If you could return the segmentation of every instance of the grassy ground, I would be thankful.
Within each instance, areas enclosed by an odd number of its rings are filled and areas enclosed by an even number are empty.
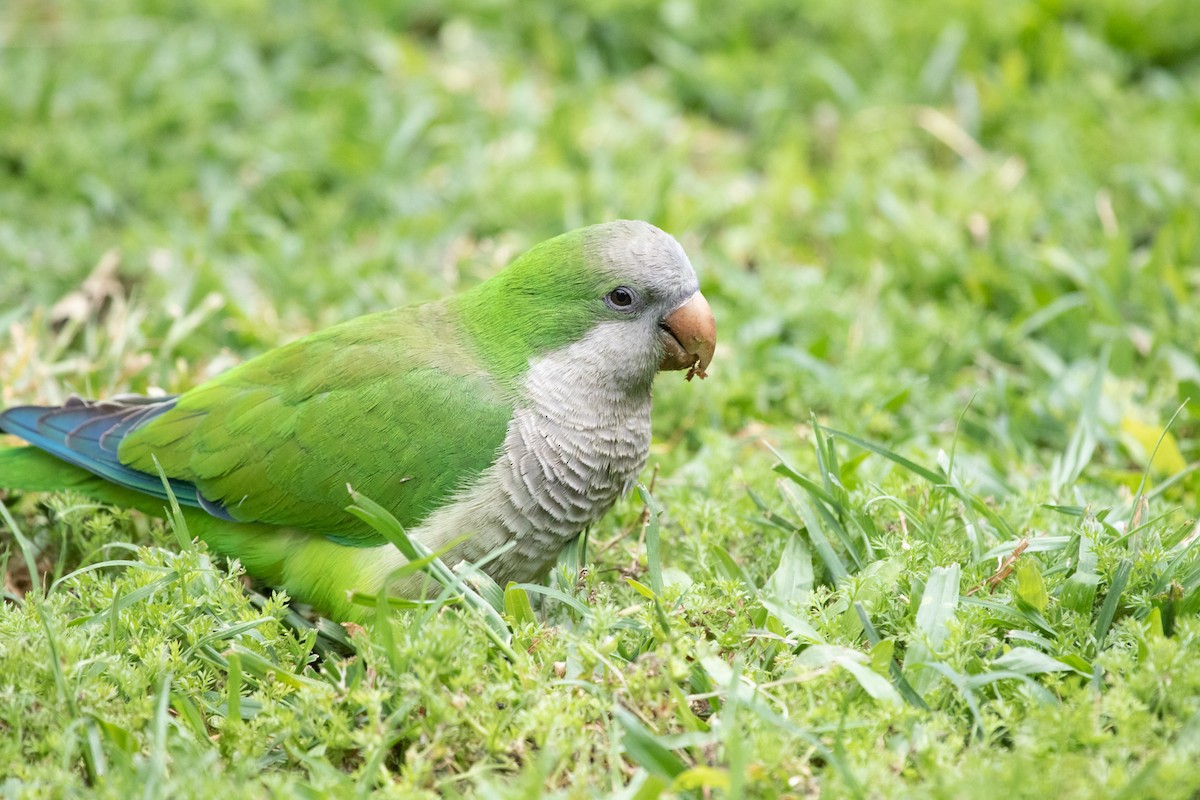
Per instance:
[[[709,381],[659,380],[652,461],[659,514],[643,526],[641,498],[629,498],[589,534],[583,572],[569,556],[542,590],[513,590],[490,606],[402,614],[347,639],[246,591],[238,574],[160,522],[68,497],[5,497],[0,537],[6,600],[0,615],[0,795],[45,798],[99,789],[106,796],[395,796],[1188,797],[1200,789],[1200,559],[1194,546],[1200,448],[1200,189],[1200,19],[1189,0],[1032,0],[670,2],[214,3],[13,0],[0,6],[0,384],[3,403],[188,387],[252,354],[357,313],[444,295],[481,280],[526,246],[570,227],[616,217],[647,218],[681,237],[717,314],[721,343]]]

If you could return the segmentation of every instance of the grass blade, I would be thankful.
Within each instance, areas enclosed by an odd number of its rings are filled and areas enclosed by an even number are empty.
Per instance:
[[[626,755],[632,760],[644,768],[653,776],[659,777],[669,783],[686,770],[687,766],[672,750],[660,743],[657,737],[653,734],[632,714],[624,709],[617,707],[614,711],[614,716],[624,730],[621,741]]]
[[[834,550],[822,529],[820,521],[808,501],[796,495],[787,484],[780,482],[779,487],[784,497],[805,523],[805,529],[817,554],[825,565],[835,585],[849,579],[849,573],[844,563]]]
[[[637,490],[649,514],[645,532],[645,541],[648,571],[650,586],[656,595],[661,595],[664,587],[661,560],[659,521],[661,508],[644,484],[638,483]]]
[[[441,559],[436,557],[425,564],[424,569],[444,586],[461,594],[466,604],[476,612],[485,623],[485,630],[496,645],[510,660],[516,660],[516,654],[511,647],[511,631],[495,606],[466,584],[462,578],[447,567]],[[410,539],[403,527],[391,513],[369,498],[351,489],[354,504],[347,510],[369,524],[395,546],[409,561],[421,561],[432,554],[423,545]],[[502,594],[498,607],[503,608]]]
[[[1128,582],[1132,567],[1132,563],[1127,559],[1122,559],[1115,571],[1109,588],[1097,619],[1095,634],[1097,651],[1102,650],[1109,630],[1115,616],[1121,596]]]
[[[933,683],[935,676],[924,668],[933,664],[933,652],[940,647],[948,633],[950,621],[954,618],[958,605],[960,593],[960,568],[957,563],[946,567],[933,568],[925,586],[916,617],[916,637],[909,647],[904,660],[904,672],[916,692],[923,696]]]

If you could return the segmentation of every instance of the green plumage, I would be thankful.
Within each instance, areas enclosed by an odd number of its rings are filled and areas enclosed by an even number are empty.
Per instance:
[[[513,387],[528,367],[531,355],[552,350],[579,339],[598,321],[615,319],[620,316],[604,304],[603,297],[614,277],[595,266],[596,257],[589,249],[595,226],[564,234],[539,245],[515,261],[492,279],[449,301],[466,334],[475,344],[477,354],[491,374],[507,386]]]
[[[454,557],[479,560],[509,541],[525,548],[495,567],[500,575],[533,577],[582,526],[602,515],[644,462],[649,432],[649,387],[660,358],[663,319],[697,291],[694,273],[675,240],[646,223],[618,222],[574,231],[534,247],[489,281],[448,300],[360,317],[263,354],[174,399],[125,398],[107,402],[72,401],[60,407],[17,407],[0,414],[0,430],[18,435],[36,447],[0,449],[0,487],[29,491],[76,491],[106,502],[160,515],[165,506],[158,465],[173,485],[190,532],[219,552],[239,559],[250,573],[342,619],[359,615],[348,601],[349,591],[377,592],[401,558],[379,534],[348,512],[348,485],[387,507],[404,526],[423,532],[430,547],[457,541]],[[538,361],[569,351],[576,354],[556,365],[556,373],[525,380]],[[610,303],[614,286],[639,302]]]
[[[206,498],[222,503],[234,519],[327,532],[342,541],[374,545],[384,543],[377,533],[343,510],[348,503],[347,483],[371,498],[386,498],[401,524],[413,525],[445,501],[453,491],[493,462],[511,416],[513,400],[480,368],[440,304],[366,316],[322,331],[249,361],[181,397],[176,407],[130,433],[119,446],[120,461],[140,471],[154,473],[154,455],[168,476],[193,483]],[[438,333],[438,348],[430,348],[427,336]]]

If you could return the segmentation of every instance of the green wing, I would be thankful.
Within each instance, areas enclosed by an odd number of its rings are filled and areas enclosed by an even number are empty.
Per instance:
[[[122,464],[155,475],[155,457],[169,477],[193,484],[206,501],[235,521],[264,523],[320,532],[352,544],[381,544],[379,535],[344,510],[349,503],[347,484],[389,508],[406,527],[415,525],[494,462],[503,443],[513,408],[511,400],[478,364],[443,305],[437,304],[357,318],[260,356],[181,396],[174,407],[126,434],[117,451]]]

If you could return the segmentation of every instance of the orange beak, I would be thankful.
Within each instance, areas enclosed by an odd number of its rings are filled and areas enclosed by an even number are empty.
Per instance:
[[[659,366],[659,370],[677,370],[688,369],[688,381],[695,375],[706,378],[706,369],[714,355],[716,339],[715,321],[710,307],[703,295],[697,291],[689,300],[669,314],[660,325],[660,337],[664,346],[664,354]]]

